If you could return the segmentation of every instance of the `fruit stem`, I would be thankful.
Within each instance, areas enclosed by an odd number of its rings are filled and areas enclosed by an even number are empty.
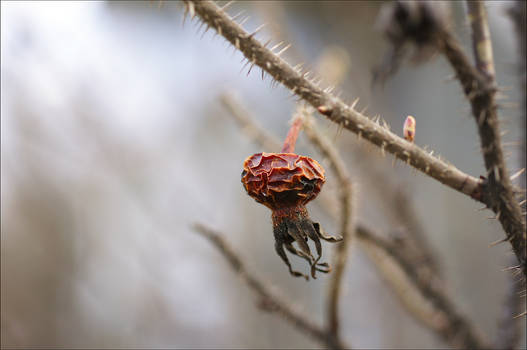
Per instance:
[[[284,153],[294,153],[295,146],[297,138],[303,122],[302,118],[296,118],[293,122],[291,126],[284,142],[284,144],[281,152]]]

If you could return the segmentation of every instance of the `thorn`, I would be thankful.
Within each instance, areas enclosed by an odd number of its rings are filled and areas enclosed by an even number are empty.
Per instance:
[[[247,60],[247,61],[242,67],[239,73],[241,73],[247,66],[248,64],[249,66],[250,61]]]
[[[247,16],[246,18],[241,21],[238,25],[241,27],[250,19],[250,16]]]
[[[193,19],[195,15],[195,11],[194,4],[195,3],[189,2],[187,4],[188,11],[190,15],[191,19]]]
[[[201,34],[200,40],[203,39],[204,35],[207,33],[210,28],[211,27],[207,25],[206,29],[205,30],[202,35]]]
[[[368,106],[367,106],[363,108],[361,112],[358,113],[363,114],[364,114],[364,111],[365,113],[368,108]]]
[[[511,176],[510,175],[510,180],[512,181],[518,177],[525,172],[525,168],[523,168],[521,169]]]
[[[221,9],[218,10],[223,11],[224,11],[236,1],[233,0],[226,3],[226,4],[219,8]]]
[[[527,315],[527,310],[523,312],[518,315],[517,315],[513,317],[514,319],[519,318],[523,316]]]
[[[198,35],[200,31],[205,24],[206,26],[206,23],[205,22],[201,22],[198,27],[197,31]]]
[[[245,10],[241,10],[239,13],[232,17],[231,18],[232,22],[233,21],[237,18],[242,14],[246,11]]]
[[[256,34],[268,24],[265,23],[261,25],[254,30],[249,36],[249,38],[253,37]]]
[[[282,40],[281,42],[280,42],[271,48],[270,51],[273,51],[284,43]]]
[[[278,52],[276,55],[279,56],[284,52],[291,47],[291,44],[288,44],[288,45]]]
[[[269,42],[270,43],[272,39],[268,39],[270,40],[267,40],[263,46],[266,47],[267,47],[268,44],[269,46]]]
[[[352,103],[350,107],[351,109],[355,109],[354,108],[358,102],[359,100],[359,98],[356,98]]]
[[[489,248],[508,241],[509,239],[507,236],[506,238],[495,241],[489,244]]]
[[[503,272],[513,270],[518,269],[522,266],[520,265],[515,265],[517,266],[513,266],[505,268],[501,270]]]
[[[248,71],[246,76],[248,76],[250,73],[255,64],[253,63],[252,63]]]
[[[303,67],[305,63],[301,62],[303,63],[300,63],[294,66],[293,69],[293,70],[297,71]]]

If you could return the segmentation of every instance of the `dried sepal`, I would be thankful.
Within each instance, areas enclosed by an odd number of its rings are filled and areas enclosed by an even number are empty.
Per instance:
[[[322,249],[320,239],[337,242],[343,239],[327,235],[321,228],[319,224],[311,221],[304,206],[298,207],[292,207],[274,211],[272,216],[274,229],[275,245],[275,250],[287,266],[291,274],[296,277],[304,277],[307,281],[310,277],[298,271],[293,270],[285,251],[284,248],[292,254],[298,256],[307,261],[310,267],[310,274],[312,278],[316,279],[316,272],[327,273],[331,271],[330,266],[324,262],[319,262],[322,254]],[[316,257],[314,257],[308,244],[309,239],[314,242],[316,250]]]

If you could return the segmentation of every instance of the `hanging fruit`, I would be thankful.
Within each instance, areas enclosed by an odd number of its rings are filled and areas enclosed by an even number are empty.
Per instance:
[[[295,154],[294,150],[298,134],[302,126],[302,119],[297,118],[293,123],[286,138],[281,153],[256,153],[246,159],[244,163],[241,181],[247,193],[257,201],[271,209],[276,251],[288,267],[291,274],[309,279],[307,275],[293,270],[284,249],[306,260],[310,264],[312,278],[316,278],[316,270],[327,274],[330,270],[330,266],[326,263],[319,263],[322,253],[321,239],[331,242],[336,242],[342,239],[327,235],[318,223],[311,221],[305,205],[318,195],[325,180],[324,169],[317,161],[309,157]],[[313,257],[308,242],[309,238],[314,241],[317,257]],[[298,249],[292,245],[295,241]]]

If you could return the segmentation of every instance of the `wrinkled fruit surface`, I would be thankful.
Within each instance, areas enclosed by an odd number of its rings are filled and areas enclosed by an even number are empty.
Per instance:
[[[241,180],[248,194],[258,202],[263,204],[272,209],[277,209],[299,205],[303,205],[315,198],[318,194],[325,181],[324,170],[320,164],[314,159],[292,153],[257,153],[247,158],[244,163],[244,167]]]

